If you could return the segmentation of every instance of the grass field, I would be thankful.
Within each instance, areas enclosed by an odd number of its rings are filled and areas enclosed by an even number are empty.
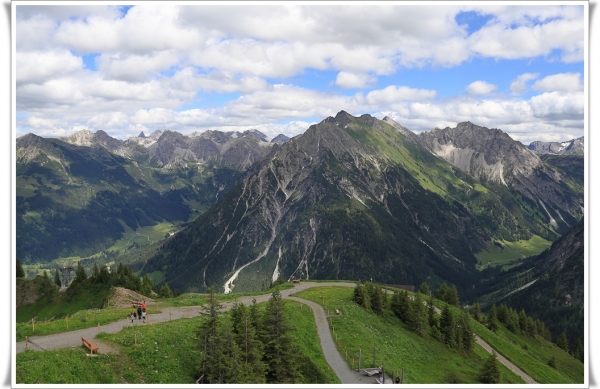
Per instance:
[[[475,255],[479,262],[477,266],[478,270],[491,266],[502,266],[503,270],[506,270],[521,263],[523,258],[529,256],[536,255],[540,253],[551,246],[552,242],[543,239],[535,234],[530,240],[522,240],[514,242],[504,241],[496,242],[503,247],[494,246],[490,249],[481,251]]]
[[[173,232],[174,226],[172,223],[166,222],[162,222],[152,226],[140,227],[134,231],[125,226],[126,230],[123,237],[114,243],[107,251],[115,251],[122,253],[128,250],[131,246],[135,244],[140,246],[144,246],[151,243],[165,239],[165,235],[170,232]]]
[[[115,334],[100,333],[97,337],[99,341],[109,344],[119,350],[119,355],[102,355],[92,358],[86,357],[84,348],[40,352],[28,351],[17,354],[17,383],[33,383],[56,384],[75,383],[88,384],[194,384],[197,378],[196,369],[201,357],[196,336],[196,332],[203,317],[198,317],[148,325],[126,328]],[[317,369],[323,383],[340,383],[326,362],[319,344],[319,340],[311,309],[300,309],[301,304],[285,300],[285,310],[292,324],[292,335],[298,344],[298,353],[304,361],[310,361],[310,369]]]
[[[467,353],[451,349],[433,338],[422,338],[411,331],[389,309],[382,317],[368,312],[351,301],[353,292],[352,288],[338,287],[319,287],[300,292],[296,296],[320,303],[327,310],[339,309],[343,315],[330,318],[330,327],[340,353],[347,361],[349,368],[358,368],[358,354],[361,349],[362,360],[361,368],[381,365],[387,374],[391,375],[404,369],[404,382],[408,384],[433,384],[456,383],[474,384],[479,383],[478,374],[488,354],[480,347],[476,345],[473,352]],[[502,383],[523,383],[522,379],[501,365]]]

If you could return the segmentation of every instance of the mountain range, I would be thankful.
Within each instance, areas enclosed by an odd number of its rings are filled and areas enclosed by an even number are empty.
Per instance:
[[[383,283],[418,285],[425,280],[434,288],[444,282],[454,283],[465,296],[483,281],[476,255],[494,246],[495,241],[513,242],[537,236],[551,242],[572,229],[583,217],[583,157],[576,155],[539,155],[498,129],[490,129],[467,122],[418,134],[387,117],[381,120],[367,114],[356,118],[343,110],[290,139],[281,135],[272,140],[256,130],[229,133],[210,131],[185,135],[167,130],[118,141],[103,131],[80,131],[66,138],[50,139],[30,134],[17,138],[17,255],[24,263],[50,261],[59,257],[86,256],[108,249],[127,232],[166,221],[176,226],[176,234],[139,252],[133,260],[142,273],[162,274],[162,279],[177,291],[205,291],[213,284],[223,291],[255,291],[278,279],[370,279]]]
[[[494,240],[516,241],[537,235],[552,242],[582,219],[583,208],[583,175],[571,177],[566,169],[544,161],[536,154],[498,129],[489,129],[466,122],[451,128],[416,134],[388,118],[380,120],[368,115],[354,117],[342,111],[307,129],[305,133],[270,151],[267,156],[247,170],[243,177],[230,191],[186,228],[160,244],[146,260],[143,272],[164,272],[168,284],[179,290],[204,291],[213,284],[226,292],[255,290],[279,278],[326,279],[373,279],[378,282],[417,285],[426,280],[433,286],[447,280],[466,292],[480,280],[475,254],[491,246]]]
[[[45,262],[59,257],[86,256],[109,248],[128,231],[162,222],[183,223],[192,219],[211,205],[236,182],[245,169],[263,157],[274,147],[278,147],[286,139],[281,137],[273,143],[263,134],[255,130],[232,134],[212,131],[186,136],[174,131],[156,131],[147,137],[143,134],[123,141],[110,137],[106,132],[82,130],[63,138],[44,138],[29,133],[16,140],[16,183],[17,257],[24,262]]]

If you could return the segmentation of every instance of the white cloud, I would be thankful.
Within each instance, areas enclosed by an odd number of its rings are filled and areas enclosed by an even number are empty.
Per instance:
[[[529,102],[533,110],[534,117],[557,120],[574,119],[583,120],[584,110],[584,96],[580,93],[564,93],[554,91],[556,92],[548,92],[532,97]]]
[[[34,51],[32,52],[21,52],[16,57],[16,78],[17,84],[36,83],[42,83],[49,79],[56,78],[72,73],[83,68],[83,62],[81,58],[73,55],[67,51],[50,51],[46,52]]]
[[[358,74],[342,71],[338,73],[335,81],[335,85],[345,89],[358,88],[364,88],[373,84],[376,82],[376,78],[368,74]]]
[[[436,91],[430,90],[410,88],[405,86],[397,86],[392,85],[380,90],[374,90],[368,93],[364,101],[370,105],[376,105],[389,104],[404,101],[408,101],[429,100],[436,97]]]
[[[527,87],[526,83],[528,81],[536,79],[539,75],[539,73],[525,73],[520,75],[511,83],[510,88],[513,93],[516,94],[526,91]]]
[[[484,81],[476,81],[469,84],[466,88],[467,92],[471,95],[485,95],[489,94],[494,91],[497,87],[496,85],[488,83]]]
[[[551,75],[537,81],[535,83],[532,87],[533,89],[543,91],[551,91],[570,92],[579,91],[583,90],[583,86],[581,82],[581,73],[561,73],[559,74]]]

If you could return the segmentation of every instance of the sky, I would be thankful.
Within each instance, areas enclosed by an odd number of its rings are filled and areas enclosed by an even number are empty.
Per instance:
[[[468,121],[488,128],[499,128],[526,145],[533,141],[564,141],[586,135],[585,61],[587,54],[584,2],[524,3],[513,5],[499,2],[433,3],[268,3],[216,3],[212,4],[133,2],[134,6],[102,5],[93,2],[61,5],[33,5],[18,1],[15,6],[15,95],[16,123],[15,138],[30,132],[46,137],[61,137],[83,129],[104,131],[119,140],[168,128],[186,134],[208,130],[239,131],[256,128],[272,138],[281,133],[292,137],[304,132],[309,126],[344,110],[355,116],[367,113],[381,119],[387,116],[417,133]]]

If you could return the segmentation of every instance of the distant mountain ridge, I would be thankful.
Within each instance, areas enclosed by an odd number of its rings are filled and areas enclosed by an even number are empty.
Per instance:
[[[66,137],[58,138],[68,143],[80,146],[90,146],[99,145],[118,155],[158,167],[166,167],[189,162],[204,163],[211,161],[230,167],[238,169],[246,169],[253,163],[265,156],[273,145],[285,143],[289,138],[279,134],[275,143],[268,137],[256,129],[241,132],[226,132],[214,131],[196,132],[190,135],[184,135],[176,131],[167,130],[163,131],[156,131],[147,136],[142,132],[136,137],[131,137],[123,141],[110,137],[106,132],[99,130],[95,133],[88,130],[81,130]]]
[[[569,155],[579,155],[583,156],[585,149],[584,136],[578,138],[563,142],[549,142],[535,141],[530,144],[527,148],[539,154]]]

